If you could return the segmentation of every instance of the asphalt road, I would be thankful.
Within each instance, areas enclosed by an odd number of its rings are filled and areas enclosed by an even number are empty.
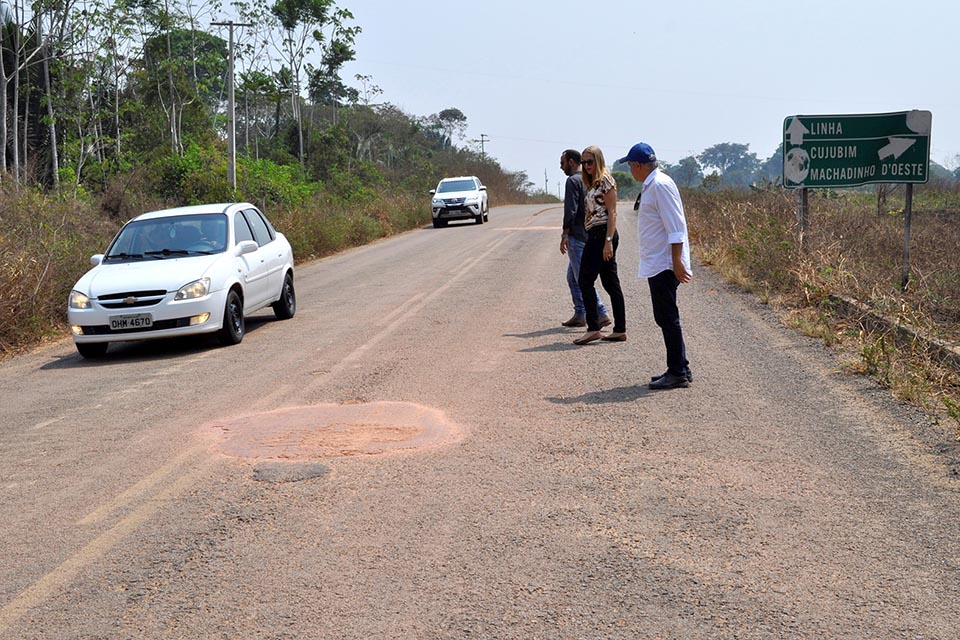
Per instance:
[[[651,393],[644,383],[664,369],[661,339],[651,317],[646,283],[636,281],[635,218],[627,206],[621,216],[620,268],[627,301],[629,341],[572,346],[578,332],[558,326],[571,312],[559,247],[560,209],[528,206],[493,208],[488,225],[422,229],[298,268],[298,315],[285,323],[258,313],[242,345],[223,349],[206,339],[112,347],[107,359],[85,362],[66,340],[0,366],[0,638],[398,638],[678,638],[957,638],[960,615],[960,498],[955,437],[900,404],[868,380],[843,374],[833,353],[780,325],[770,311],[700,267],[681,291],[681,309],[695,381],[689,389]]]

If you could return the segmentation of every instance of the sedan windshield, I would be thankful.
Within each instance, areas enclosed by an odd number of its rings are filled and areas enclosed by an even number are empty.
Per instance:
[[[130,222],[122,229],[109,248],[104,260],[111,261],[149,260],[198,255],[208,255],[224,251],[227,241],[227,220],[224,214],[214,213],[149,219]]]
[[[438,185],[437,193],[467,191],[474,191],[477,187],[473,180],[466,179],[464,180],[457,180],[443,181]]]

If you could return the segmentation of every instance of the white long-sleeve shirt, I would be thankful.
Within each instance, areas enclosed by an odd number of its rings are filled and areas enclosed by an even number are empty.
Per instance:
[[[638,216],[639,263],[638,278],[651,278],[665,270],[673,270],[671,244],[682,244],[682,261],[687,271],[691,273],[688,235],[683,206],[678,189],[673,180],[659,169],[656,169],[644,180]]]

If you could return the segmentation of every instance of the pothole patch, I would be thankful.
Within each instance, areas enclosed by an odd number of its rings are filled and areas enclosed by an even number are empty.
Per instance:
[[[462,431],[440,411],[426,406],[401,402],[377,402],[375,403],[339,405],[327,404],[288,408],[242,416],[215,425],[222,433],[223,439],[217,448],[225,455],[256,460],[297,461],[353,456],[372,456],[414,452],[455,443],[462,438]]]

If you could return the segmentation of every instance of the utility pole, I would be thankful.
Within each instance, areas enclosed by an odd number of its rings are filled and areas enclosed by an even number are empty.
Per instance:
[[[236,191],[236,147],[235,114],[234,43],[234,27],[253,27],[253,23],[238,23],[230,21],[228,22],[215,22],[210,24],[214,26],[228,26],[229,33],[228,78],[228,113],[227,136],[228,148],[227,171],[227,179],[232,190]]]
[[[548,172],[546,168],[544,172],[545,179],[545,183],[544,194],[545,194],[549,193]]]
[[[481,133],[480,141],[481,147],[481,162],[485,161],[484,143],[490,139],[486,134]]]

